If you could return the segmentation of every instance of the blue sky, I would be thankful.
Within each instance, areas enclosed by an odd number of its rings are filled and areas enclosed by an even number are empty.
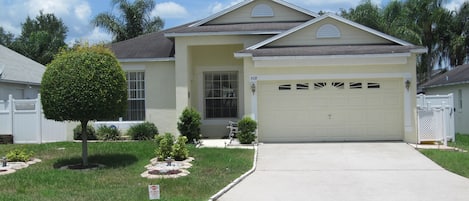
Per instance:
[[[0,0],[0,26],[6,30],[17,35],[21,33],[21,23],[24,22],[27,16],[34,17],[42,10],[46,13],[53,13],[62,19],[69,30],[66,42],[70,44],[77,40],[85,40],[93,43],[98,42],[107,42],[112,39],[111,35],[98,28],[93,27],[90,23],[91,19],[98,14],[104,12],[112,12],[113,8],[110,0]],[[156,7],[152,13],[163,18],[165,22],[165,28],[169,28],[175,26],[188,22],[204,18],[242,1],[243,0],[155,0]],[[315,12],[324,11],[337,13],[342,9],[347,9],[352,8],[359,4],[362,0],[329,0],[325,1],[311,0],[285,0],[288,2]],[[461,5],[465,0],[447,0],[446,7],[453,10]],[[384,7],[389,0],[372,0],[372,2]]]

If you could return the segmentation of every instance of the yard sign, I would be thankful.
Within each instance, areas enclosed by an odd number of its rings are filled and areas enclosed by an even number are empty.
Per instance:
[[[152,200],[160,199],[160,189],[159,185],[150,185],[148,186],[149,194],[149,199]]]

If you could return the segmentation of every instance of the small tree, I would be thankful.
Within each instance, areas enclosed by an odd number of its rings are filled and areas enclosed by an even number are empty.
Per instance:
[[[249,117],[245,117],[239,121],[238,124],[238,128],[239,132],[237,134],[238,140],[239,140],[241,144],[249,144],[253,142],[256,139],[255,132],[257,128],[257,122]]]
[[[186,108],[183,112],[181,116],[179,117],[179,121],[177,124],[178,129],[181,134],[182,135],[187,137],[189,141],[189,142],[193,142],[194,139],[199,140],[201,132],[200,128],[201,122],[201,117],[200,115],[195,109],[191,108]]]
[[[46,118],[58,121],[80,121],[82,129],[82,152],[83,166],[87,168],[88,164],[87,137],[86,130],[88,122],[92,120],[111,119],[121,116],[125,113],[127,102],[127,91],[125,74],[116,58],[110,50],[101,45],[89,47],[88,45],[81,45],[69,50],[62,50],[48,66],[43,76],[41,84],[42,103],[44,112]]]

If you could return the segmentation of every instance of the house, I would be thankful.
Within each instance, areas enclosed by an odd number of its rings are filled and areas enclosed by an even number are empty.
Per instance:
[[[457,67],[452,70],[448,71],[437,76],[428,81],[421,85],[422,90],[428,95],[446,95],[451,93],[453,94],[455,122],[455,132],[465,134],[469,134],[469,70],[469,64],[465,64]]]
[[[42,65],[20,54],[1,45],[0,46],[0,100],[7,101],[10,94],[16,99],[36,99],[39,92],[39,87],[41,82],[42,76],[45,70],[45,66]]]
[[[417,141],[416,122],[416,57],[425,52],[425,48],[414,45],[332,14],[319,15],[281,0],[246,0],[225,10],[198,21],[113,44],[111,48],[115,53],[127,74],[129,85],[129,110],[124,120],[154,122],[161,132],[177,133],[178,117],[186,107],[196,108],[202,115],[202,133],[205,137],[218,138],[228,135],[227,125],[229,120],[238,120],[244,116],[252,116],[258,123],[258,141],[266,142],[343,141],[392,140]]]

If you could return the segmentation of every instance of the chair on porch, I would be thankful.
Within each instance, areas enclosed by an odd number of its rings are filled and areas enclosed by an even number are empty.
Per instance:
[[[238,131],[238,122],[230,121],[229,120],[227,128],[229,129],[229,140],[230,138],[229,144],[231,144],[234,138],[235,138]]]

